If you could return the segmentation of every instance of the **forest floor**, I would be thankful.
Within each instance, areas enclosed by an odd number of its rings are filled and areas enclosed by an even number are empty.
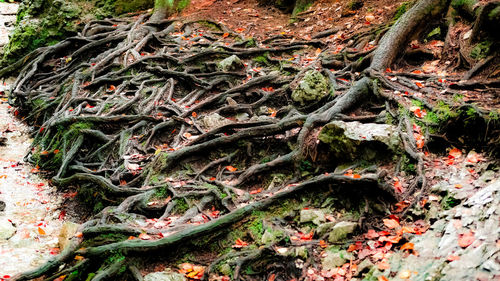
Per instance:
[[[388,206],[371,205],[370,209],[382,210],[383,216],[373,217],[368,214],[353,217],[339,208],[323,208],[327,201],[311,206],[301,202],[292,226],[286,226],[289,244],[272,245],[271,249],[301,269],[301,277],[306,280],[353,280],[367,278],[372,280],[497,280],[500,276],[500,173],[497,159],[486,150],[467,143],[466,131],[464,139],[459,136],[439,142],[416,144],[423,157],[426,188],[409,195],[404,192],[410,188],[412,176],[399,169],[399,164],[391,163],[381,168],[397,172],[385,178],[398,195],[407,194],[407,199]],[[343,40],[389,21],[404,1],[365,1],[361,9],[349,12],[341,2],[319,1],[291,22],[289,16],[274,8],[260,6],[256,0],[241,1],[193,0],[189,8],[177,16],[182,19],[194,20],[207,19],[222,23],[245,38],[251,37],[261,41],[277,36],[285,37],[290,42],[319,40],[318,45],[289,55],[274,58],[288,60],[299,69],[314,66],[322,56],[335,54],[349,43]],[[440,107],[443,100],[451,106],[472,108],[499,115],[500,100],[496,91],[487,87],[471,88],[463,78],[468,69],[453,67],[458,63],[453,54],[444,52],[444,40],[434,39],[425,42],[412,41],[407,49],[423,49],[428,59],[403,58],[397,62],[398,69],[386,69],[384,75],[390,81],[403,84],[406,90],[383,90],[408,108],[413,119],[424,123],[429,122],[431,114],[424,109]],[[72,212],[78,198],[53,198],[56,202],[41,203],[37,194],[42,186],[44,197],[54,190],[46,185],[28,184],[29,189],[24,200],[37,201],[33,204],[41,213],[34,218],[18,218],[17,227],[26,224],[32,228],[15,234],[29,233],[42,244],[38,253],[47,255],[57,242],[52,234],[61,223],[57,210],[61,200],[72,201],[62,212]],[[140,270],[143,276],[165,269],[169,278],[185,278],[171,271],[179,271],[188,277],[192,270],[186,272],[180,263],[207,266],[216,254],[201,250],[201,255],[195,252],[176,261],[152,262]],[[345,220],[363,220],[364,215],[369,219],[346,240],[341,242],[320,240],[320,229]],[[154,240],[172,234],[164,231],[162,220],[138,217],[132,222],[148,230],[148,234],[141,233],[138,240]],[[262,199],[273,196],[274,190],[250,185],[244,195],[237,193],[240,206],[247,206],[244,196]],[[233,251],[242,251],[253,242],[263,248],[265,232],[259,238],[246,234],[235,242]],[[25,178],[28,166],[22,171],[16,171],[16,167],[10,167],[12,156],[4,168],[8,177],[0,180],[12,180],[11,173],[23,184],[40,181]],[[253,273],[251,267],[247,267],[245,273],[249,276],[265,276],[265,280],[280,280],[281,276],[293,276],[273,268],[268,272]],[[160,147],[154,152],[178,149],[196,139],[192,130],[182,135],[175,148]],[[190,224],[202,224],[219,216],[218,211],[213,209],[192,218]],[[475,81],[490,81],[498,76],[496,69],[486,68],[475,73]],[[228,184],[237,179],[231,175],[233,166],[215,168],[218,178],[228,179],[222,183]],[[451,37],[465,37],[470,30],[470,26],[456,25],[450,33]],[[176,189],[190,183],[181,177],[163,179]],[[339,28],[331,35],[315,40],[314,35],[333,27]],[[0,197],[8,192],[15,193],[17,186],[1,184]],[[337,78],[337,83],[349,85],[359,74]],[[153,156],[149,155],[129,165],[132,172]],[[0,260],[14,251],[15,245],[1,247]],[[249,72],[255,72],[258,77],[264,70],[247,60]],[[360,176],[352,171],[325,171],[325,176],[339,172],[347,177]],[[25,138],[21,147],[15,148],[17,163],[27,147]],[[424,135],[418,125],[413,127],[414,136],[417,140]],[[12,275],[19,272],[18,268],[4,272],[0,262],[0,274]],[[0,117],[3,121],[7,113],[7,104],[2,103]],[[223,39],[226,45],[234,44],[232,37],[224,34]],[[196,42],[196,32],[192,38],[183,39],[189,45]],[[375,46],[366,41],[362,51],[368,51]],[[170,216],[166,222],[175,224],[179,216]],[[350,113],[350,117],[357,117],[364,112],[356,111]],[[148,206],[162,204],[161,200],[152,200]],[[214,280],[227,280],[225,276],[210,276]],[[93,106],[84,106],[83,112],[91,112]],[[238,118],[230,113],[228,119],[234,122]],[[204,166],[192,164],[197,172]],[[274,109],[269,107],[269,114],[276,116]],[[73,185],[65,193],[74,194]],[[0,213],[0,217],[11,214],[8,207],[5,214]],[[216,184],[214,177],[206,182]],[[109,92],[116,87],[107,85]],[[275,91],[266,87],[263,91]],[[47,205],[51,210],[45,214]],[[11,150],[8,146],[1,149]],[[283,189],[289,190],[290,184]],[[8,145],[13,143],[9,138]]]

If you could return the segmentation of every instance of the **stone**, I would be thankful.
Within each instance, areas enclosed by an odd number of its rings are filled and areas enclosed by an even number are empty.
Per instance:
[[[400,137],[396,127],[392,125],[371,123],[365,124],[356,121],[354,122],[333,121],[324,126],[320,132],[318,139],[323,143],[329,146],[329,149],[335,158],[345,161],[349,161],[362,159],[367,160],[371,160],[377,157],[383,157],[389,155],[386,151],[392,151],[396,152],[400,151],[401,145]]]
[[[187,281],[187,279],[181,274],[180,273],[168,272],[164,271],[166,272],[154,272],[144,276],[144,281]]]
[[[232,123],[232,121],[228,119],[223,117],[217,113],[213,113],[211,114],[203,117],[202,124],[203,122],[204,127],[210,130],[226,125]]]
[[[0,221],[0,240],[6,240],[10,238],[15,234],[16,230],[12,223],[5,218],[1,218]]]
[[[251,118],[249,117],[248,113],[240,113],[235,115],[236,120],[240,122],[247,121]]]
[[[58,245],[62,252],[69,243],[70,239],[74,236],[78,229],[79,226],[80,225],[69,221],[66,221],[62,226],[58,237],[59,239]]]
[[[328,94],[330,90],[329,83],[327,79],[320,72],[316,70],[308,70],[302,79],[292,93],[292,100],[298,103],[302,106],[320,100]]]
[[[226,58],[219,62],[218,61],[217,67],[222,71],[231,71],[238,70],[244,67],[244,65],[240,58],[235,55],[233,55],[231,56]]]
[[[4,211],[6,207],[6,203],[5,202],[0,200],[0,212]]]
[[[327,222],[319,225],[316,229],[316,234],[320,237],[321,237],[328,233],[336,224],[336,222]]]
[[[301,223],[312,222],[317,225],[320,225],[321,223],[326,221],[324,212],[322,210],[316,209],[302,209],[300,213],[300,221]]]
[[[349,260],[353,258],[352,254],[349,253],[345,251],[334,252],[332,251],[326,251],[326,255],[322,260],[322,269],[325,270],[331,270],[335,269],[340,266],[341,266]]]
[[[356,276],[361,274],[361,273],[370,271],[370,270],[374,265],[370,260],[371,259],[367,259],[369,258],[365,259],[360,263],[358,265],[355,273],[353,274]]]
[[[332,243],[338,242],[344,239],[349,235],[353,233],[357,227],[357,223],[345,221],[336,224],[332,229],[329,235],[328,241]]]
[[[302,246],[294,248],[292,255],[295,257],[298,257],[303,259],[306,260],[308,256],[308,251],[306,247],[305,246]]]

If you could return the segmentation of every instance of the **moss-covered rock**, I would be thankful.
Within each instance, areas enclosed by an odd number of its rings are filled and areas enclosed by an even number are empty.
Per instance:
[[[154,3],[154,0],[93,0],[89,1],[81,0],[71,0],[67,1],[57,0],[33,0],[31,1],[23,1],[19,8],[17,16],[16,26],[11,35],[9,43],[4,48],[2,54],[0,54],[0,68],[5,66],[21,58],[28,53],[36,48],[54,44],[66,37],[74,35],[87,22],[91,20],[121,15],[127,13],[152,8]]]
[[[332,229],[329,235],[328,240],[329,242],[334,243],[341,241],[347,237],[355,231],[357,227],[357,223],[353,222],[344,221],[336,224]]]
[[[345,161],[351,161],[355,159],[372,160],[379,156],[383,156],[387,151],[398,151],[400,147],[400,138],[396,129],[393,125],[381,124],[364,124],[357,122],[352,122],[334,121],[324,126],[319,134],[318,139],[323,143],[328,145],[333,157]]]
[[[240,58],[235,55],[233,55],[231,56],[226,58],[219,62],[217,65],[220,71],[231,71],[238,70],[244,67],[244,65]]]
[[[311,70],[306,72],[304,76],[292,94],[292,100],[298,103],[303,106],[312,102],[319,101],[329,93],[330,87],[328,81],[319,71],[315,70]]]

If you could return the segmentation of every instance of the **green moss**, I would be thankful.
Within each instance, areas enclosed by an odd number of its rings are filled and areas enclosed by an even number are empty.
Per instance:
[[[411,6],[411,3],[409,2],[403,2],[397,9],[394,16],[393,15],[393,20],[395,21],[399,19]]]
[[[346,7],[350,10],[353,11],[360,9],[363,5],[363,1],[359,0],[351,0],[347,5]]]
[[[186,212],[189,208],[189,206],[185,199],[181,198],[177,199],[175,199],[175,211],[173,212],[180,214],[178,213],[182,214]]]
[[[493,22],[497,22],[500,21],[500,5],[490,11],[488,14],[488,19]]]
[[[302,12],[306,11],[311,7],[314,2],[314,0],[297,0],[294,7],[292,14],[292,18],[293,18],[298,14]]]
[[[298,103],[302,106],[318,101],[330,93],[330,86],[328,81],[319,71],[315,70],[307,71],[297,87],[292,93],[292,100]]]
[[[449,193],[444,197],[442,198],[441,202],[441,206],[444,210],[448,210],[460,204],[460,200],[459,200],[455,198],[450,194]]]
[[[489,55],[492,44],[492,42],[490,41],[484,41],[475,45],[475,46],[471,51],[470,56],[475,59],[480,59],[484,58]]]
[[[258,56],[254,58],[253,57],[253,61],[263,66],[269,66],[271,64],[268,59],[268,57],[269,53],[267,52],[262,55]]]

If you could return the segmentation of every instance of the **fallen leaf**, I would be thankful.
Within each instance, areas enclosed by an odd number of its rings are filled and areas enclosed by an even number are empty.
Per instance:
[[[411,272],[408,270],[403,270],[401,273],[400,271],[399,278],[404,279],[409,279],[411,276]]]
[[[455,261],[460,259],[460,256],[454,255],[449,255],[447,258],[447,260],[451,262],[451,261]]]
[[[460,158],[462,154],[461,150],[456,148],[454,148],[450,150],[449,155],[450,157],[455,158]]]
[[[44,231],[41,227],[38,227],[38,233],[41,235],[46,235],[45,229]]]
[[[383,276],[379,276],[378,279],[378,281],[389,281],[389,279],[387,277]]]
[[[404,251],[405,250],[410,250],[408,251],[414,250],[414,244],[409,242],[408,242],[404,244],[400,247],[400,250]]]
[[[234,246],[233,244],[232,247],[233,248],[237,248],[235,249],[242,248],[248,246],[248,243],[238,238],[235,242]]]
[[[226,166],[226,169],[231,172],[234,172],[238,169],[232,166]]]
[[[471,231],[470,231],[463,234],[459,234],[458,243],[459,246],[463,248],[465,248],[471,245],[475,240],[474,233]]]
[[[196,118],[197,117],[197,113],[196,112],[192,112],[191,116],[192,114],[192,117]]]

